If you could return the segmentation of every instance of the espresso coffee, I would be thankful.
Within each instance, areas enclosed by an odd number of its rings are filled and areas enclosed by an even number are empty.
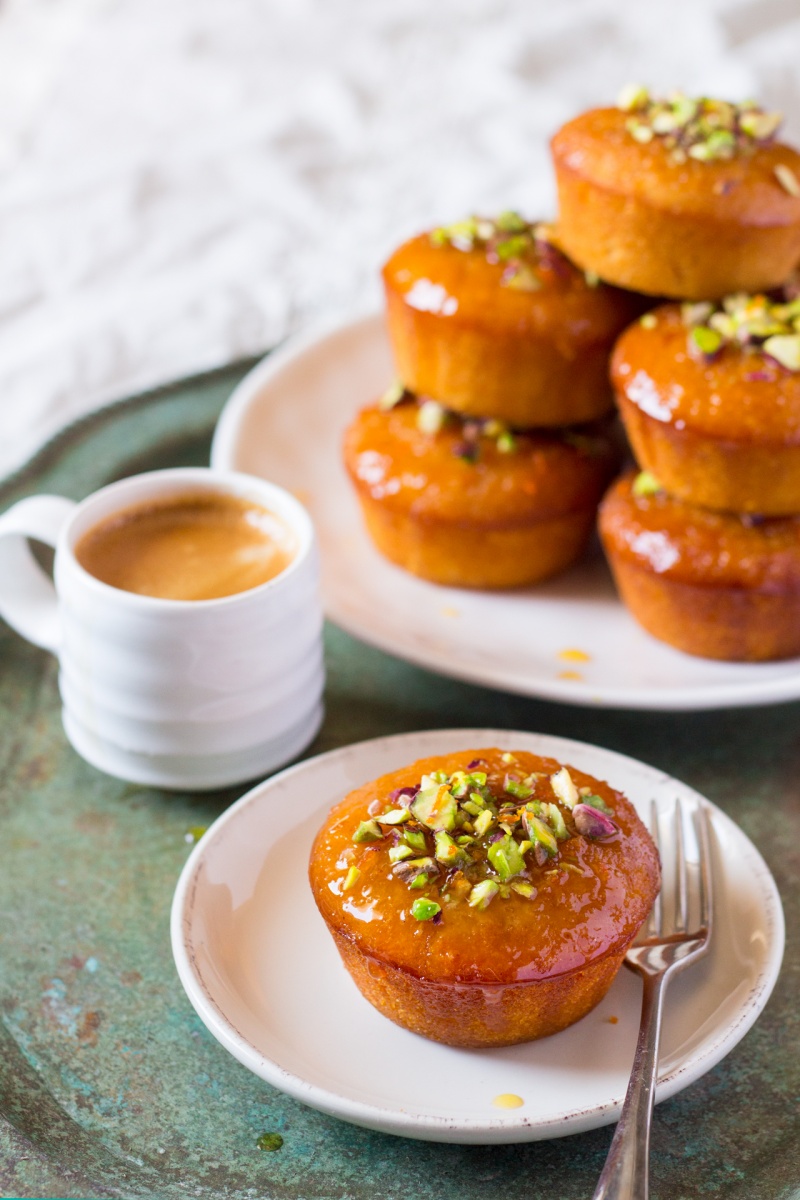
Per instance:
[[[77,541],[75,558],[93,577],[117,589],[158,598],[199,601],[221,598],[254,588],[277,576],[290,564],[298,548],[295,534],[281,518],[254,502],[227,493],[201,491],[178,495],[124,509],[98,523]]]

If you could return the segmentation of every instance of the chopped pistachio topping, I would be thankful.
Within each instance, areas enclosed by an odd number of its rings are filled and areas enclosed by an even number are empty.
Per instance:
[[[542,283],[533,267],[523,262],[512,262],[501,278],[501,284],[513,290],[528,292],[534,292],[541,289]]]
[[[481,909],[485,909],[499,890],[499,885],[494,879],[485,879],[472,887],[468,900],[469,906]]]
[[[421,824],[434,831],[449,831],[455,828],[458,808],[457,800],[452,794],[446,784],[439,784],[432,781],[425,787],[425,781],[412,805],[413,814]]]
[[[691,330],[689,336],[689,346],[690,352],[695,352],[702,356],[710,356],[715,354],[721,346],[723,341],[722,334],[715,329],[702,325],[696,325]]]
[[[643,85],[636,83],[629,83],[622,88],[617,98],[616,104],[619,109],[627,112],[634,111],[645,106],[649,99],[649,94],[647,89]]]
[[[567,865],[561,852],[573,838],[603,840],[617,831],[608,805],[588,787],[578,789],[566,766],[550,777],[538,771],[526,775],[516,755],[505,754],[502,774],[488,775],[486,770],[435,771],[423,776],[418,785],[397,790],[391,799],[410,799],[408,806],[392,808],[390,799],[383,812],[359,824],[352,837],[354,843],[379,842],[378,850],[385,854],[390,873],[413,893],[421,893],[410,909],[417,920],[426,920],[466,899],[472,908],[485,909],[495,896],[507,901],[514,895],[530,900],[537,895],[536,872]],[[360,869],[351,865],[340,887],[343,893],[353,888],[360,877]],[[573,866],[573,873],[583,874],[582,869]],[[423,907],[423,902],[435,905],[430,909]]]
[[[544,810],[542,814],[548,822],[558,840],[566,840],[571,836],[566,826],[563,815],[557,805],[553,803],[548,803],[542,806]]]
[[[410,847],[413,852],[418,854],[424,853],[427,848],[427,843],[424,831],[417,829],[411,829],[405,828],[403,831],[403,841]]]
[[[616,832],[616,825],[605,813],[585,803],[576,804],[573,814],[576,827],[583,836],[592,839],[599,839],[611,836]]]
[[[496,871],[501,881],[505,882],[513,876],[520,874],[525,868],[525,859],[520,846],[510,833],[506,833],[500,840],[489,845],[487,853],[489,860]]]
[[[425,400],[420,404],[417,415],[417,425],[421,432],[428,434],[436,434],[442,429],[447,419],[448,414],[444,406],[433,400]]]
[[[691,326],[699,325],[705,322],[713,311],[714,305],[710,302],[703,301],[696,303],[688,302],[681,305],[681,313],[684,324]]]
[[[762,347],[764,352],[774,358],[782,365],[792,371],[800,371],[800,334],[792,335],[777,335],[767,338],[764,342]]]
[[[369,842],[379,840],[382,836],[382,832],[376,820],[373,819],[361,822],[353,835],[353,841],[357,843]]]
[[[551,777],[551,785],[557,797],[567,808],[572,809],[579,800],[579,794],[575,785],[566,767],[562,767],[561,770]]]
[[[544,820],[526,811],[522,818],[524,827],[533,846],[541,846],[548,857],[555,857],[558,853],[557,839],[554,832]]]
[[[617,100],[617,107],[629,115],[625,125],[631,137],[644,145],[658,138],[666,146],[674,163],[681,164],[689,158],[699,162],[728,160],[768,143],[774,139],[782,120],[781,113],[765,111],[752,100],[737,104],[709,97],[693,98],[679,91],[673,91],[664,99],[654,97],[642,85],[634,84],[624,88]]]
[[[470,863],[471,859],[463,847],[456,843],[446,831],[438,831],[435,836],[435,859],[446,866],[464,866]],[[472,838],[467,840],[471,842]]]
[[[408,821],[411,816],[410,808],[397,808],[389,811],[381,815],[379,814],[376,819],[379,825],[399,825]]]
[[[496,823],[494,814],[491,809],[485,808],[477,817],[474,823],[474,832],[478,837],[482,837],[492,829]]]
[[[542,222],[529,222],[514,210],[508,210],[493,219],[473,216],[433,230],[430,236],[431,243],[438,247],[450,246],[463,252],[479,251],[484,253],[488,262],[505,266],[500,279],[501,286],[524,292],[537,292],[543,285],[542,272],[564,273],[566,261],[553,243],[552,227]],[[587,286],[594,287],[599,286],[599,279],[587,273]]]
[[[270,1152],[275,1152],[281,1149],[284,1143],[283,1137],[278,1132],[264,1132],[258,1138],[256,1144],[260,1150]]]
[[[777,132],[782,120],[782,115],[777,112],[764,112],[754,107],[744,111],[739,120],[739,124],[745,133],[757,140],[767,140]]]
[[[654,130],[650,127],[635,119],[630,119],[626,124],[626,128],[633,138],[638,142],[642,144],[646,144],[652,141],[654,137]]]
[[[581,802],[592,806],[609,816],[613,816],[614,812],[599,795],[593,793],[588,789],[580,789]]]
[[[662,486],[656,477],[651,473],[647,471],[642,471],[636,477],[632,486],[633,495],[643,497],[653,495],[663,490]]]
[[[425,897],[420,897],[414,901],[411,907],[411,915],[416,919],[420,921],[428,921],[433,919],[437,914],[441,912],[441,907],[437,902]]]
[[[718,303],[684,304],[681,310],[683,322],[689,327],[687,338],[689,354],[706,362],[730,344],[745,351],[769,356],[788,370],[800,371],[800,297],[798,293],[797,280],[793,278],[782,288],[768,295],[739,293],[728,296]]]
[[[519,799],[524,800],[531,796],[533,792],[533,788],[525,782],[519,780],[513,776],[507,775],[504,782],[505,791],[511,795]]]
[[[782,163],[775,166],[774,171],[776,178],[785,191],[794,197],[800,197],[800,182],[792,169],[785,164]]]
[[[407,394],[405,386],[402,381],[398,378],[388,387],[379,400],[379,407],[383,410],[390,410],[403,400]]]
[[[405,843],[401,843],[388,849],[389,858],[392,863],[396,863],[412,857],[415,852],[410,846]]]
[[[356,866],[351,866],[346,875],[342,885],[342,891],[348,891],[354,886],[360,877],[361,871]]]
[[[512,431],[507,424],[495,418],[481,418],[467,417],[449,410],[437,401],[423,398],[416,399],[411,393],[404,391],[398,400],[390,406],[378,405],[383,408],[393,408],[402,403],[415,401],[417,405],[416,424],[421,433],[434,437],[446,427],[460,429],[460,438],[453,449],[456,455],[472,465],[478,461],[487,443],[492,443],[500,454],[515,454],[519,447],[519,436]],[[596,452],[599,440],[587,437],[586,441],[594,446]],[[569,442],[572,435],[565,432],[564,437]],[[587,447],[585,452],[592,453],[591,449]]]

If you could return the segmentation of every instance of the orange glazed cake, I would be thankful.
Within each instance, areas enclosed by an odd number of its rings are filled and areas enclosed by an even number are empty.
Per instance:
[[[582,554],[594,528],[597,505],[616,468],[619,455],[607,423],[568,430],[514,432],[496,420],[465,420],[431,400],[420,401],[400,390],[392,390],[383,402],[360,411],[345,434],[344,461],[360,502],[368,531],[377,547],[388,559],[421,577],[445,585],[479,588],[509,588],[532,584],[567,568]]]
[[[800,257],[800,154],[775,140],[781,114],[766,112],[752,103],[737,105],[707,97],[695,99],[676,92],[664,100],[654,99],[644,88],[630,87],[620,96],[617,106],[588,111],[563,126],[551,141],[559,198],[558,242],[575,263],[614,284],[652,295],[685,299],[713,299],[740,290],[755,292],[783,284]]]
[[[315,900],[350,974],[367,1000],[397,1024],[434,1040],[458,1046],[477,1047],[512,1044],[550,1035],[579,1020],[605,996],[660,887],[659,855],[629,800],[609,785],[559,762],[522,751],[504,753],[494,747],[423,759],[351,792],[329,815],[311,850],[310,880]]]
[[[767,295],[736,294],[718,304],[707,302],[662,306],[632,325],[619,339],[612,360],[612,377],[619,407],[633,451],[640,466],[654,474],[667,491],[688,502],[710,508],[763,515],[782,515],[800,512],[800,288],[794,285]]]
[[[399,377],[408,390],[433,398],[464,414],[496,418],[519,427],[565,425],[595,419],[613,407],[606,371],[611,347],[618,333],[643,310],[642,299],[601,284],[595,276],[573,266],[552,243],[547,226],[527,222],[515,212],[505,212],[495,219],[473,218],[414,237],[395,252],[383,268],[389,334]]]
[[[622,599],[641,625],[655,637],[687,653],[707,658],[735,661],[768,661],[800,655],[800,516],[767,518],[711,511],[684,502],[668,494],[650,474],[628,475],[614,484],[600,507],[600,534]]]

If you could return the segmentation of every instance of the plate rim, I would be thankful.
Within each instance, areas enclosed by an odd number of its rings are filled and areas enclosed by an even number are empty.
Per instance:
[[[469,683],[526,696],[587,707],[684,712],[785,703],[800,697],[800,659],[794,674],[783,671],[774,678],[747,681],[689,684],[671,688],[594,685],[589,682],[541,677],[531,680],[510,678],[490,666],[470,667],[430,646],[421,652],[405,645],[399,648],[393,638],[347,617],[328,594],[323,575],[322,598],[325,615],[348,634],[391,655],[428,670]],[[328,342],[360,332],[362,336],[373,337],[383,326],[383,311],[374,307],[351,310],[346,316],[324,316],[293,335],[251,369],[235,387],[221,413],[212,438],[210,462],[215,469],[241,470],[235,459],[236,436],[242,420],[274,378],[306,355],[317,355]],[[718,663],[714,665],[758,668],[785,667],[786,659],[773,664]],[[635,621],[626,610],[626,620]]]
[[[387,755],[421,739],[422,750],[408,751],[417,757],[424,754],[426,740],[469,737],[477,745],[499,744],[497,739],[537,739],[565,762],[573,749],[599,756],[613,768],[616,762],[640,772],[654,785],[675,784],[685,798],[708,806],[713,823],[720,822],[744,842],[753,857],[754,876],[762,899],[769,933],[767,958],[737,1017],[724,1035],[714,1034],[710,1043],[689,1063],[682,1061],[657,1081],[656,1104],[662,1102],[703,1076],[733,1049],[761,1015],[779,977],[785,949],[785,920],[780,895],[774,877],[759,850],[737,823],[705,796],[666,772],[620,752],[575,739],[521,730],[456,727],[378,736],[341,746],[299,762],[258,783],[219,816],[192,850],[178,878],[170,913],[170,939],[178,975],[194,1010],[218,1042],[246,1068],[276,1088],[319,1111],[353,1124],[393,1135],[443,1142],[493,1144],[545,1139],[577,1133],[609,1123],[619,1115],[623,1097],[616,1097],[587,1109],[573,1109],[536,1122],[522,1114],[457,1122],[435,1114],[415,1114],[346,1097],[297,1076],[258,1050],[239,1031],[220,1008],[194,964],[188,946],[191,927],[191,905],[197,888],[199,868],[216,835],[245,809],[257,803],[275,787],[311,768],[382,748]],[[310,815],[304,810],[299,819]]]

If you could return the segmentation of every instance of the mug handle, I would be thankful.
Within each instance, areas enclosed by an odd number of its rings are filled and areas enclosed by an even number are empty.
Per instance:
[[[55,589],[49,577],[36,561],[27,540],[33,538],[55,548],[61,531],[77,506],[73,501],[57,496],[41,495],[24,498],[0,516],[0,614],[13,629],[34,644],[58,654],[60,639],[60,623]]]

